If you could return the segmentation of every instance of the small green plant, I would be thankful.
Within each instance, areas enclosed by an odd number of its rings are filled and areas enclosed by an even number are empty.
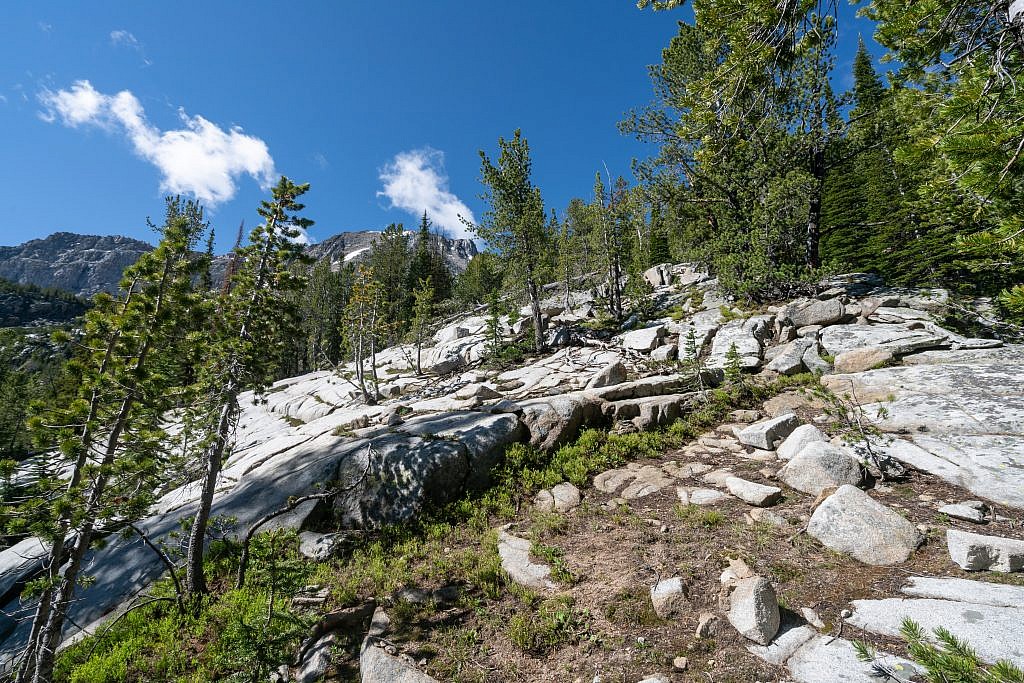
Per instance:
[[[553,579],[559,583],[566,585],[572,585],[576,583],[577,578],[568,567],[564,559],[564,552],[559,548],[539,543],[533,543],[531,549],[531,553],[535,556],[551,566],[552,571],[551,574]]]
[[[896,460],[883,452],[885,435],[863,408],[856,396],[852,383],[850,393],[839,395],[822,385],[813,386],[810,391],[815,398],[822,402],[824,414],[830,418],[829,431],[843,438],[855,452],[868,470],[883,481],[897,479],[905,475],[906,469]],[[876,409],[876,419],[885,419],[888,415],[888,409],[883,404]]]
[[[930,640],[921,625],[909,619],[904,619],[900,630],[902,637],[907,641],[910,658],[924,668],[927,681],[931,683],[1024,683],[1024,671],[1008,661],[1002,660],[990,666],[985,666],[967,642],[958,638],[945,628],[939,627],[934,632],[935,643]],[[879,662],[875,650],[869,645],[861,641],[854,641],[854,647],[860,660],[871,664],[878,673],[896,679],[896,672],[890,667]]]
[[[580,642],[589,634],[591,618],[589,613],[576,607],[573,598],[569,596],[560,596],[543,601],[534,614],[522,611],[512,616],[508,623],[507,634],[514,645],[527,652],[535,654],[543,654],[560,645]]]
[[[741,359],[735,343],[731,343],[729,348],[726,353],[725,358],[724,374],[726,383],[731,385],[741,383],[743,375],[742,372]]]

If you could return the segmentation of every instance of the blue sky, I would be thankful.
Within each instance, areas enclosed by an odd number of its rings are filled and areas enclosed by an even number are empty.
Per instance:
[[[6,3],[0,34],[0,193],[8,211],[0,226],[0,244],[15,244],[60,230],[96,234],[123,234],[153,241],[145,217],[161,218],[163,195],[172,190],[200,196],[209,205],[221,252],[229,247],[241,219],[253,226],[262,185],[279,173],[313,185],[306,202],[314,240],[347,230],[378,229],[393,221],[415,224],[414,215],[429,207],[450,233],[460,230],[456,213],[481,214],[478,149],[495,152],[497,138],[521,127],[534,152],[534,177],[550,207],[563,208],[571,197],[589,195],[594,172],[604,167],[628,177],[631,159],[653,151],[616,131],[625,112],[651,98],[646,66],[656,62],[687,10],[664,13],[639,12],[630,0],[522,0],[515,4],[453,1],[368,3],[338,0],[330,2],[66,2]],[[842,5],[839,85],[844,86],[858,32],[870,35],[870,27]]]

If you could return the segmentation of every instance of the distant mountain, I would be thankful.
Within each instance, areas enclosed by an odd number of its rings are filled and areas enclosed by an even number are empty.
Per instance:
[[[356,231],[337,234],[309,247],[307,252],[318,260],[327,257],[333,262],[347,262],[358,261],[368,256],[374,241],[381,233],[377,231]],[[455,273],[463,273],[469,262],[478,252],[473,240],[464,239],[454,239],[432,234],[432,240],[443,256],[448,267]],[[418,240],[418,232],[411,234],[410,248],[414,248]]]
[[[101,291],[115,292],[124,269],[153,248],[152,244],[122,236],[93,236],[59,232],[44,238],[29,241],[17,246],[0,247],[0,277],[17,284],[60,289],[82,297],[89,297]],[[374,239],[381,233],[377,231],[357,231],[338,234],[307,248],[315,259],[330,258],[332,262],[358,261],[368,256]],[[469,261],[478,251],[471,240],[434,236],[435,240],[449,267],[456,273],[464,271]],[[224,272],[228,257],[216,257],[212,268],[215,278]],[[413,245],[417,237],[413,234]]]
[[[18,285],[0,277],[0,327],[17,327],[50,323],[63,323],[71,321],[84,313],[89,308],[85,301],[68,292],[51,288],[44,289],[33,285]]]
[[[42,239],[35,239],[13,247],[0,247],[0,277],[18,284],[60,289],[88,298],[101,291],[114,291],[124,269],[153,247],[146,242],[122,236],[96,236],[59,232]]]

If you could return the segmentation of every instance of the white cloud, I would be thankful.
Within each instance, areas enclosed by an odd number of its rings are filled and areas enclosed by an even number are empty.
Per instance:
[[[401,152],[380,171],[379,177],[384,187],[376,196],[388,198],[391,208],[399,208],[419,218],[425,210],[435,226],[442,228],[453,237],[472,238],[472,234],[461,220],[460,216],[471,222],[475,221],[472,211],[455,195],[448,190],[448,178],[444,168],[444,153],[438,150],[426,147],[421,149]]]
[[[37,26],[39,30],[45,33],[51,33],[53,28],[52,24],[42,21],[38,21]]]
[[[297,226],[291,226],[292,229],[297,231],[298,235],[292,238],[292,242],[302,245],[309,245],[315,243],[315,241],[304,228]]]
[[[136,37],[129,31],[125,30],[115,30],[110,33],[111,43],[116,46],[122,45],[136,49],[140,47],[140,44]]]
[[[1,94],[0,95],[0,104],[6,104],[8,103],[8,99],[5,95]]]
[[[98,92],[87,79],[75,82],[70,88],[56,91],[44,90],[38,96],[45,109],[40,115],[47,122],[61,121],[67,127],[93,126],[125,135],[137,155],[156,166],[161,174],[161,192],[191,194],[211,207],[233,198],[237,190],[236,181],[241,175],[250,175],[266,189],[276,177],[273,160],[264,141],[243,133],[241,128],[235,127],[225,130],[199,115],[189,116],[181,109],[178,113],[184,127],[180,129],[162,131],[149,122],[139,100],[127,89],[111,96]]]
[[[114,30],[109,33],[111,44],[116,47],[126,47],[138,53],[142,59],[144,66],[149,66],[153,63],[146,57],[144,47],[134,34],[126,30]]]

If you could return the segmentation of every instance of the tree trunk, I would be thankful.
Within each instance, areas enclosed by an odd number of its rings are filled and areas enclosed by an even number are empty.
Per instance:
[[[540,353],[544,347],[543,329],[542,325],[543,321],[539,297],[539,292],[533,272],[533,265],[527,266],[527,288],[531,307],[534,330],[534,348],[535,352]]]
[[[821,198],[823,190],[825,171],[825,162],[823,149],[815,148],[812,153],[811,166],[812,175],[814,179],[809,201],[808,212],[808,219],[805,250],[806,250],[806,263],[808,267],[816,269],[821,267],[820,252],[821,211],[822,207]]]
[[[232,377],[226,386],[222,405],[213,442],[204,451],[203,458],[206,469],[200,500],[200,504],[190,530],[186,560],[186,590],[191,599],[207,592],[203,563],[206,531],[208,526],[217,480],[222,467],[223,456],[238,407],[237,400],[231,400],[237,397],[238,388]],[[238,372],[233,369],[228,374],[233,375]]]

